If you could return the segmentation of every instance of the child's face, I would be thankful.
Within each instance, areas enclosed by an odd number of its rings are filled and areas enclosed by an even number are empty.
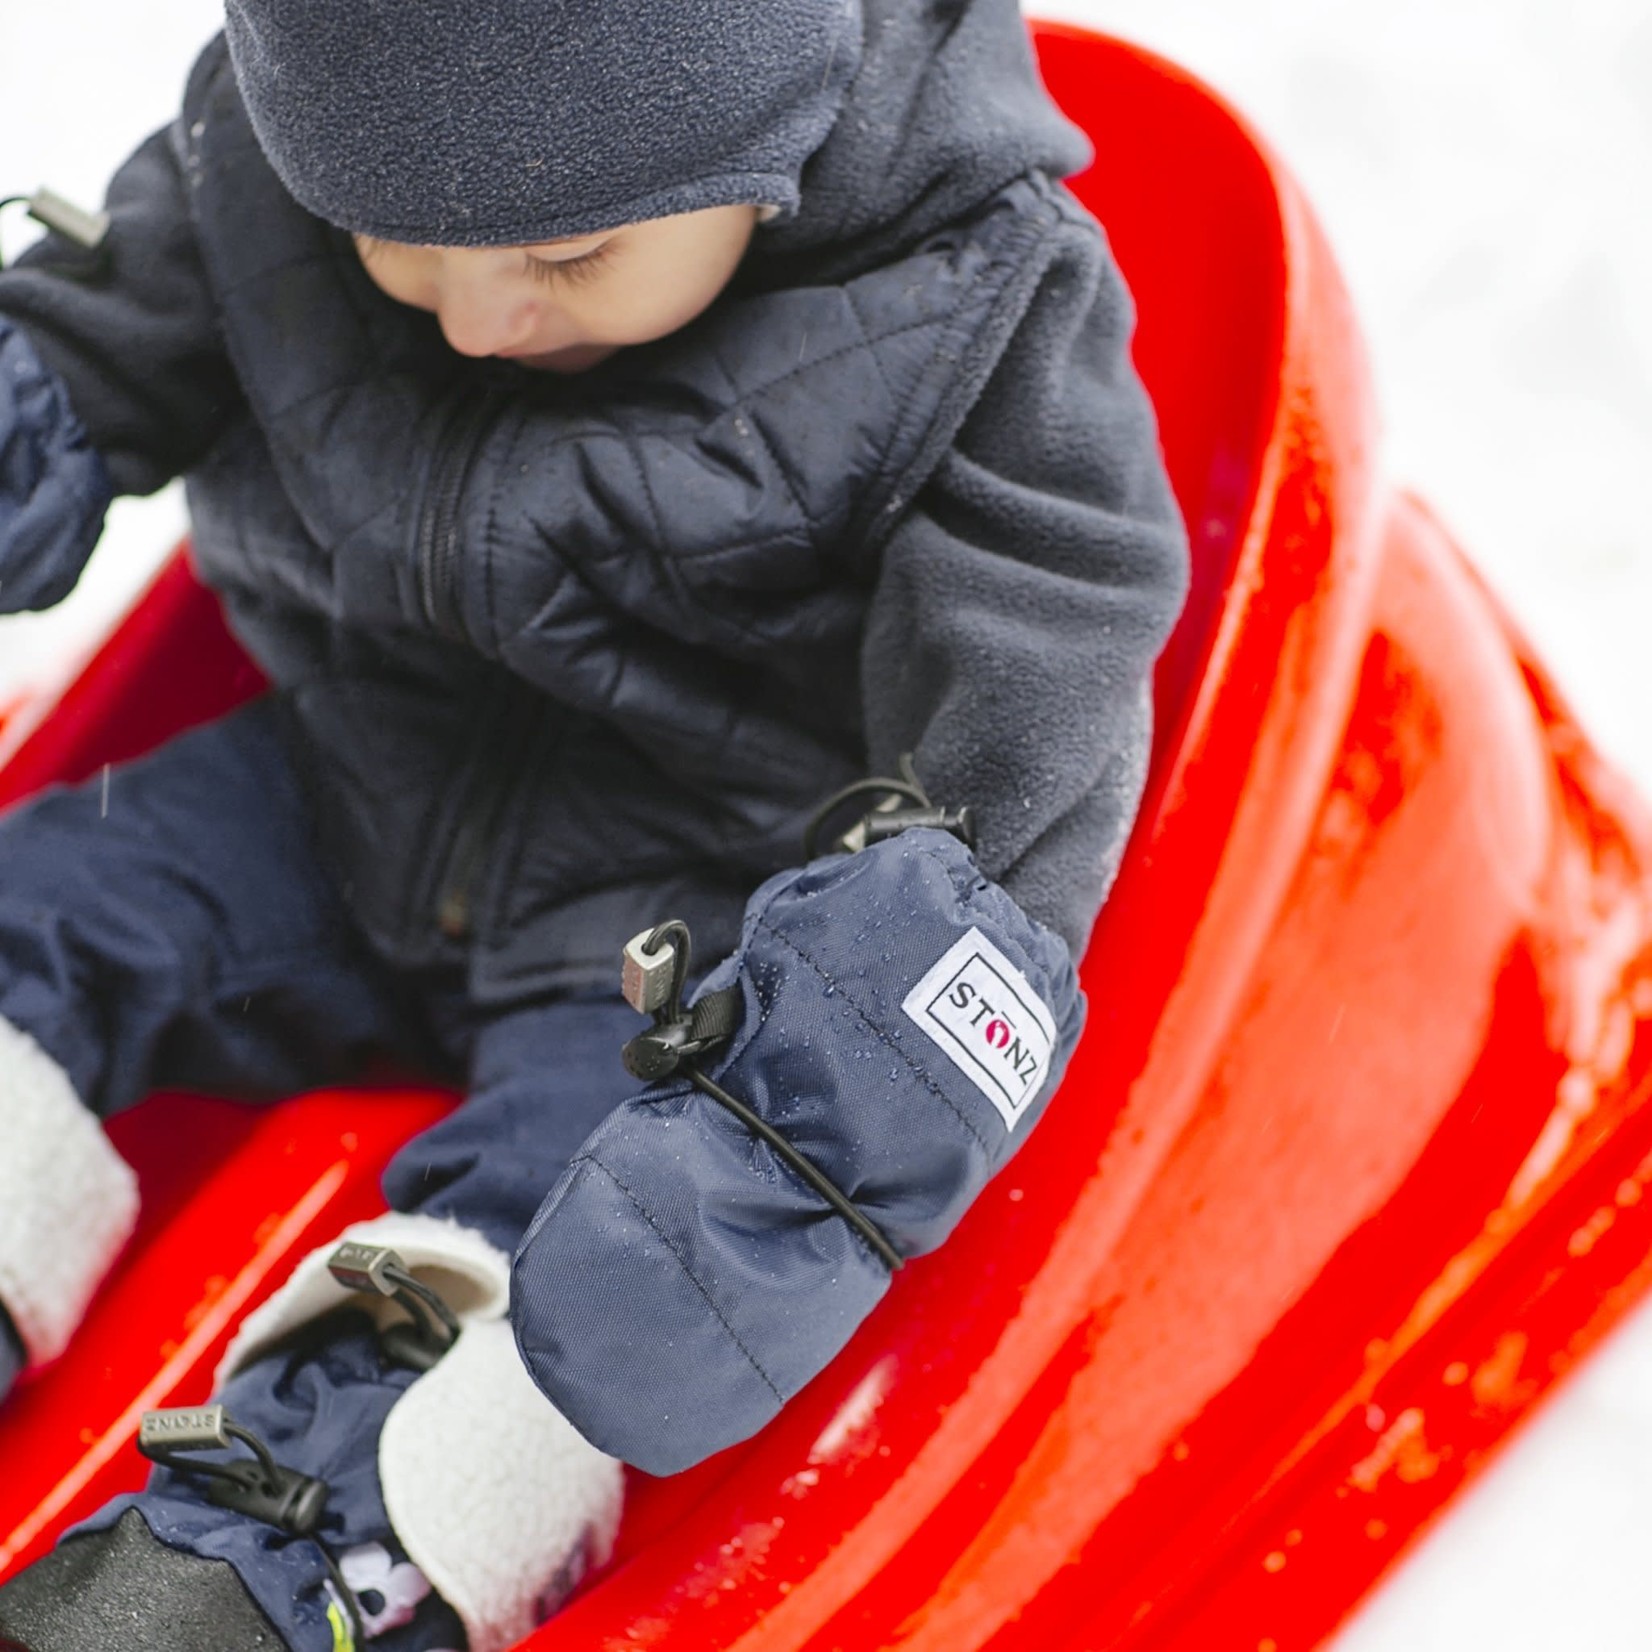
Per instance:
[[[757,216],[756,207],[737,205],[660,218],[580,238],[523,247],[476,249],[411,245],[354,237],[369,276],[390,298],[434,313],[450,346],[463,355],[508,357],[532,368],[570,374],[591,367],[621,347],[664,337],[702,313],[727,284],[747,248]]]

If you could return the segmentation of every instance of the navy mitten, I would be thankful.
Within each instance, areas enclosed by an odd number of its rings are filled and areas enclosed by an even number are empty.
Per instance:
[[[737,985],[742,1009],[733,1040],[705,1067],[709,1077],[777,1130],[839,1188],[903,1257],[935,1249],[1024,1139],[1056,1087],[1083,1023],[1083,1001],[1066,945],[979,873],[968,850],[945,833],[917,829],[849,856],[826,859],[768,880],[749,902],[739,950],[704,983],[703,994]],[[756,1431],[832,1359],[887,1289],[890,1273],[875,1249],[777,1153],[712,1097],[676,1078],[623,1103],[591,1137],[542,1205],[514,1260],[511,1311],[519,1349],[536,1383],[593,1444],[652,1473],[673,1473]]]
[[[64,386],[39,358],[25,334],[0,317],[0,614],[52,607],[72,590],[99,536],[113,490],[106,467],[69,404]]]
[[[0,1305],[0,1400],[8,1393],[24,1367],[26,1360],[22,1346],[11,1320],[4,1307]]]

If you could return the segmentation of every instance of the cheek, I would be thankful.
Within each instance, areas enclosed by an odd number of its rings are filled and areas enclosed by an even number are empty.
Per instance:
[[[369,277],[382,292],[398,302],[431,311],[436,308],[435,286],[430,267],[416,255],[388,251],[362,261]]]
[[[636,344],[662,338],[700,315],[722,291],[728,275],[719,271],[691,273],[685,278],[680,272],[661,273],[648,280],[640,276],[624,283],[614,282],[612,289],[591,294],[580,318],[595,332],[616,343]]]

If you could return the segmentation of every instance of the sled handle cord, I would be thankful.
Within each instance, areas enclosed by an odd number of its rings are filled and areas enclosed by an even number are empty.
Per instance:
[[[696,1087],[716,1101],[765,1142],[841,1216],[891,1272],[900,1270],[904,1260],[880,1229],[816,1166],[778,1131],[751,1108],[718,1085],[694,1064],[686,1062],[681,1069]]]

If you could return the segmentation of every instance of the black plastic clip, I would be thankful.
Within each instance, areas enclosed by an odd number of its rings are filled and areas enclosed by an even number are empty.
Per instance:
[[[340,1245],[327,1260],[333,1278],[348,1290],[383,1296],[395,1301],[409,1316],[409,1322],[390,1325],[380,1333],[380,1346],[396,1362],[421,1371],[429,1370],[451,1348],[461,1329],[457,1318],[437,1291],[416,1278],[393,1249],[348,1241]]]
[[[885,809],[870,812],[858,823],[864,846],[869,846],[915,828],[927,828],[950,833],[973,850],[976,842],[974,809],[966,805],[957,809],[948,809],[940,806]]]
[[[141,1420],[137,1443],[140,1454],[169,1470],[202,1479],[208,1501],[298,1537],[316,1540],[333,1587],[350,1618],[354,1646],[363,1646],[365,1634],[358,1603],[330,1551],[314,1537],[323,1519],[330,1488],[326,1481],[277,1463],[263,1440],[234,1422],[220,1402],[198,1408],[148,1411]],[[222,1462],[198,1461],[194,1453],[232,1449],[236,1441],[248,1446],[253,1458]]]
[[[206,1481],[205,1492],[211,1502],[302,1538],[313,1535],[323,1516],[330,1489],[325,1481],[279,1465],[261,1440],[231,1419],[222,1403],[200,1408],[151,1411],[143,1414],[137,1443],[139,1451],[150,1460],[172,1470],[197,1476]],[[237,1440],[250,1448],[254,1457],[224,1463],[195,1460],[193,1453],[231,1449]]]
[[[625,947],[621,992],[634,1009],[654,1017],[654,1025],[625,1044],[621,1055],[628,1072],[647,1083],[673,1076],[684,1063],[728,1040],[737,1024],[741,996],[738,987],[703,995],[689,1011],[682,1007],[682,996],[691,963],[691,938],[687,926],[679,920],[669,920],[635,936]]]

